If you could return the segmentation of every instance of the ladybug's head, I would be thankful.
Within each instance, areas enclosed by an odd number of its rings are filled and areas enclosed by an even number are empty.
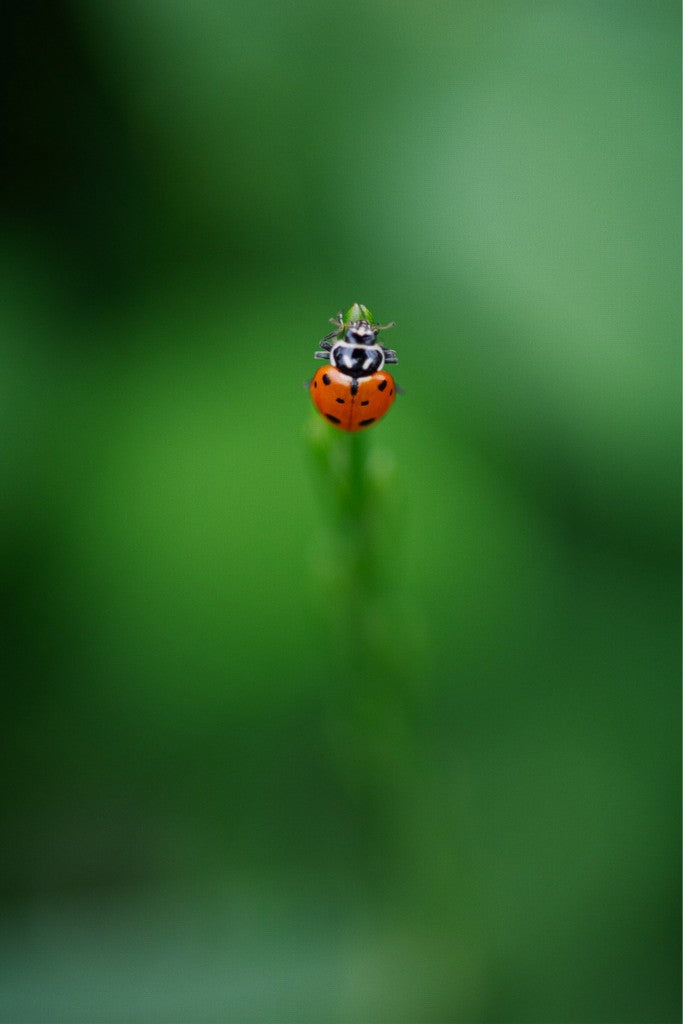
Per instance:
[[[376,344],[377,332],[377,328],[365,320],[358,320],[347,323],[345,333],[345,341],[354,345],[363,345],[367,346]]]

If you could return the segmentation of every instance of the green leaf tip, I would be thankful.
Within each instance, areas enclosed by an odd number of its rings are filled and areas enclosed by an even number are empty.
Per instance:
[[[370,310],[363,304],[354,303],[347,312],[344,318],[345,325],[351,322],[365,321],[370,324],[374,324],[376,322],[374,317]]]

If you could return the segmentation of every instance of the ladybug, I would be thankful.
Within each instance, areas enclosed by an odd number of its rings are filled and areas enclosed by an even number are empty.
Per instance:
[[[344,318],[341,311],[331,321],[336,329],[321,340],[319,349],[313,356],[318,359],[330,359],[330,366],[318,369],[309,386],[313,403],[322,415],[337,428],[349,432],[365,429],[380,420],[392,406],[398,389],[390,373],[384,370],[384,365],[398,363],[396,352],[383,346],[377,339],[379,332],[391,328],[395,324],[377,325],[367,307],[355,303]]]

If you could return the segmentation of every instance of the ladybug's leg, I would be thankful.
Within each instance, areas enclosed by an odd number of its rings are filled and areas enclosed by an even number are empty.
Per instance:
[[[329,350],[327,351],[318,351],[314,353],[314,358],[319,359],[330,359],[330,354]],[[328,350],[329,348],[331,346],[328,346]]]
[[[394,364],[398,363],[397,355],[395,351],[390,349],[384,349],[384,357],[385,363]]]
[[[328,347],[325,343],[330,339],[336,339],[337,337],[344,329],[343,315],[340,310],[336,318],[330,318],[329,322],[335,325],[335,330],[324,337],[321,342],[322,347]]]

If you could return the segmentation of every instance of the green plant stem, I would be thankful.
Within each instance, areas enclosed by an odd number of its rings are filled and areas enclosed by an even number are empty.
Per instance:
[[[327,635],[323,639],[327,667],[321,690],[325,708],[324,727],[343,781],[367,814],[368,842],[381,852],[386,838],[395,832],[394,803],[408,764],[412,763],[414,751],[406,676],[397,654],[391,567],[394,563],[387,538],[390,485],[387,462],[379,457],[377,437],[361,433],[346,434],[328,425],[316,414],[311,422],[311,448],[316,460],[327,529],[323,546],[325,576],[324,607],[330,620]]]
[[[373,496],[368,464],[369,442],[367,435],[350,434],[347,439],[349,443],[348,458],[348,493],[339,510],[351,545],[349,553],[351,575],[349,586],[351,604],[356,610],[366,610],[378,583],[376,550],[378,539],[375,535],[377,527],[377,495]]]
[[[370,621],[373,617],[373,604],[380,586],[377,551],[381,540],[379,533],[381,496],[370,472],[370,447],[373,441],[365,434],[347,434],[337,431],[323,423],[314,423],[313,446],[320,471],[324,502],[330,513],[329,553],[331,575],[335,582],[335,600],[342,600],[343,614],[356,648],[364,661],[368,653]]]

